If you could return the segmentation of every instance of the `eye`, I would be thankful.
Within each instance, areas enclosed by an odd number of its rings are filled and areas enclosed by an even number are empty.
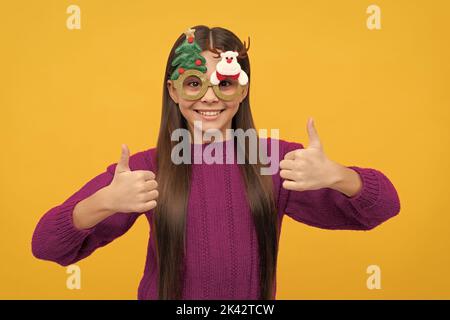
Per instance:
[[[188,86],[194,87],[198,87],[199,86],[199,82],[197,81],[189,81],[188,84]]]
[[[231,82],[226,80],[222,80],[221,82],[220,80],[219,86],[226,86],[224,87],[229,86],[231,85]]]

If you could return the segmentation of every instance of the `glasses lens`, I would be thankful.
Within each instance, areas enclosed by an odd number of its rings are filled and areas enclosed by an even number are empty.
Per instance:
[[[202,80],[198,77],[194,75],[191,75],[186,78],[183,82],[183,90],[186,95],[191,96],[195,96],[199,94],[202,88]]]
[[[224,80],[223,81],[222,79],[218,85],[220,92],[225,96],[230,96],[236,93],[238,89],[239,85],[238,81],[233,79],[228,79],[228,78]]]

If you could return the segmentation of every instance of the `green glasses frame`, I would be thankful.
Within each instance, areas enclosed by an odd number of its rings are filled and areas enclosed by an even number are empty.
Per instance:
[[[238,87],[235,93],[229,95],[225,94],[220,90],[219,85],[213,85],[207,77],[205,73],[195,69],[189,69],[182,73],[176,80],[171,80],[174,82],[174,86],[183,99],[190,100],[197,100],[204,96],[209,87],[212,87],[214,92],[218,98],[226,101],[230,101],[234,99],[241,94],[248,85],[248,84],[244,85],[238,84]],[[186,94],[183,89],[183,84],[185,79],[190,76],[194,76],[198,77],[202,84],[201,90],[197,94],[193,95]]]

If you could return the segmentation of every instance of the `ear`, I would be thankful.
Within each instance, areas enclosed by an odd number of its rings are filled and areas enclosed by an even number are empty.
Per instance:
[[[177,104],[178,104],[178,96],[174,86],[172,80],[167,80],[167,87],[169,94],[174,102]]]
[[[225,52],[221,52],[220,54],[220,58],[221,56],[222,58],[225,56]]]

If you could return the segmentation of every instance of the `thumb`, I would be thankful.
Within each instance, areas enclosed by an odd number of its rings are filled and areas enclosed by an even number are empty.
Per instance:
[[[314,125],[314,122],[312,117],[311,117],[308,119],[307,128],[309,140],[309,143],[308,148],[312,147],[313,148],[322,149],[322,145],[318,134],[316,129]]]
[[[121,149],[122,147],[121,156],[121,157],[116,167],[115,174],[126,171],[131,171],[129,167],[129,155],[130,153],[128,148],[126,144],[122,144]]]

